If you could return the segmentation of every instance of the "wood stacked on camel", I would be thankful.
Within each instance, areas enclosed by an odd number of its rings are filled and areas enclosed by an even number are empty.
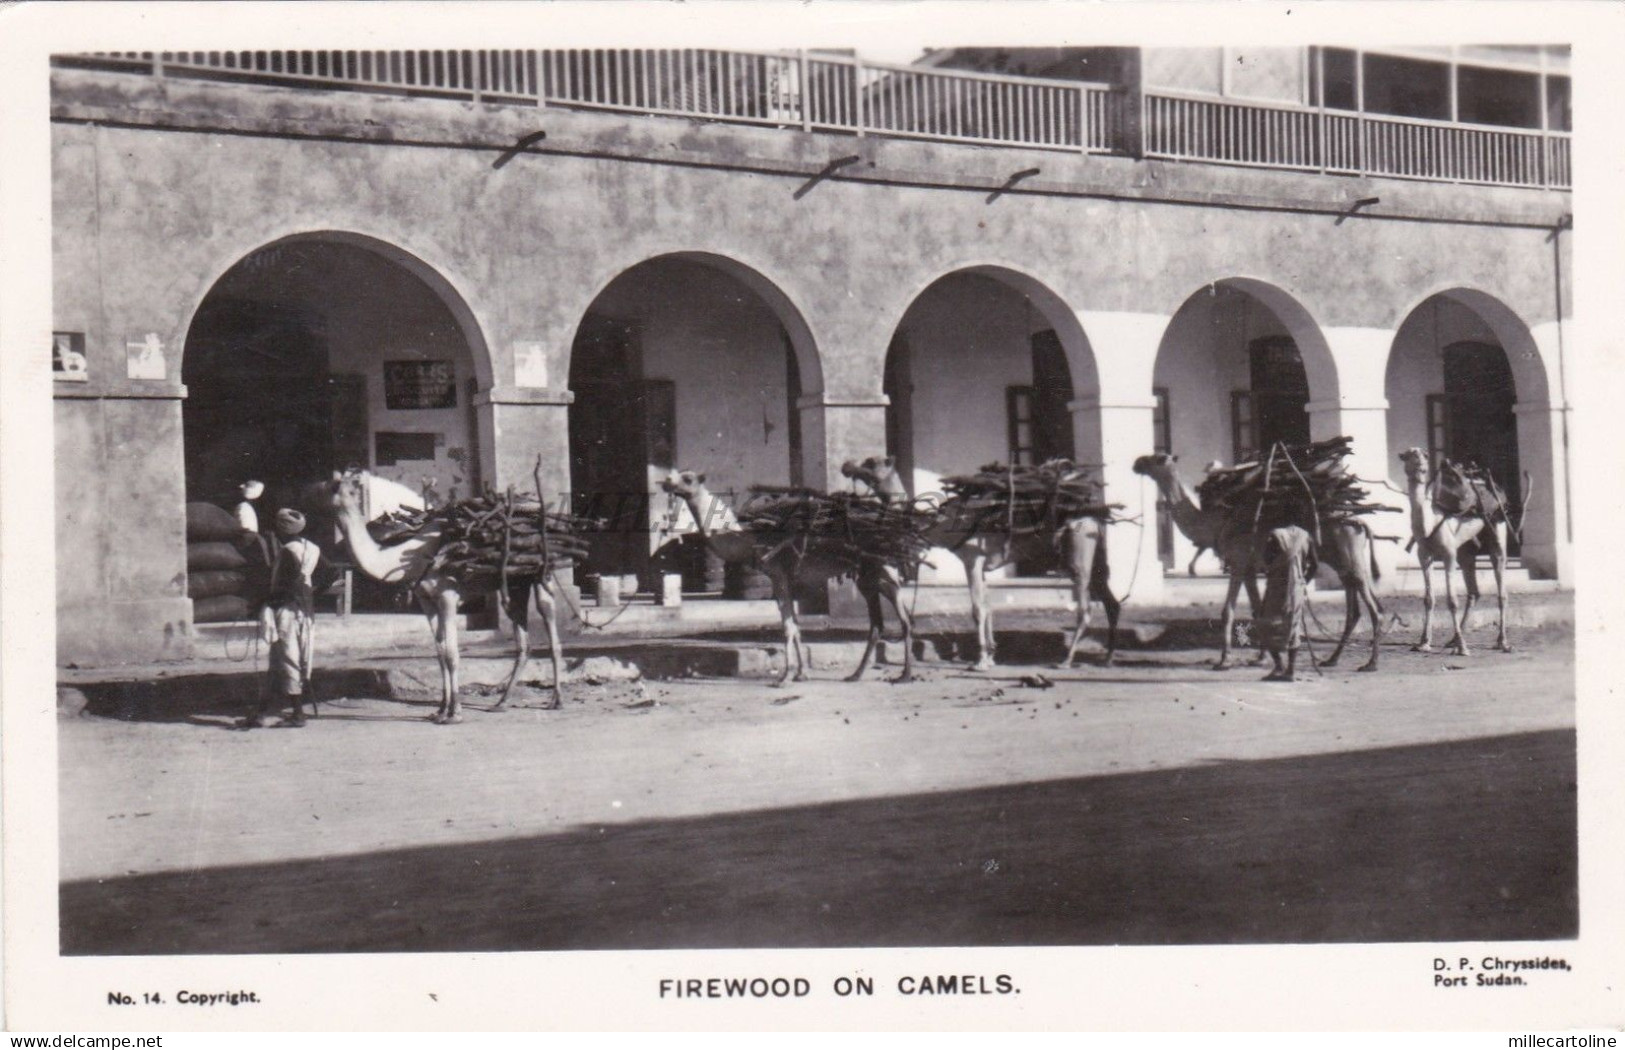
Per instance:
[[[583,521],[543,512],[542,499],[524,500],[510,490],[505,496],[470,499],[432,510],[400,512],[369,522],[365,509],[369,477],[362,472],[336,473],[328,489],[337,520],[358,570],[378,582],[410,591],[427,617],[434,634],[442,688],[441,704],[431,720],[443,724],[459,721],[458,681],[460,604],[465,597],[496,593],[512,622],[515,651],[514,664],[495,709],[503,707],[529,660],[529,610],[532,598],[548,632],[554,675],[554,708],[561,703],[564,677],[551,570],[579,559],[584,549]]]
[[[1090,469],[1064,459],[1054,459],[1037,466],[988,464],[974,474],[949,476],[941,481],[953,512],[968,519],[961,523],[978,531],[1015,535],[1056,534],[1070,522],[1087,517],[1108,523],[1123,505],[1103,502],[1104,485]]]
[[[1318,536],[1326,527],[1387,508],[1369,501],[1369,494],[1345,468],[1352,442],[1347,436],[1301,445],[1278,444],[1262,460],[1213,471],[1196,489],[1203,508],[1222,508],[1231,529],[1259,534],[1281,527],[1298,526]]]
[[[805,488],[759,485],[750,488],[750,497],[738,513],[740,524],[753,536],[764,562],[785,557],[796,563],[810,554],[848,566],[847,575],[856,576],[865,564],[891,567],[904,576],[912,573],[931,545],[926,535],[934,520],[931,512],[904,504],[892,503],[875,496],[844,492],[827,493]]]
[[[595,524],[586,519],[550,510],[543,517],[541,504],[535,499],[509,495],[472,498],[429,510],[401,510],[368,524],[369,533],[381,544],[394,544],[433,528],[442,538],[431,563],[432,569],[472,583],[497,584],[504,579],[516,581],[542,579],[558,569],[570,567],[587,556],[587,534]]]
[[[1316,541],[1321,561],[1336,571],[1345,591],[1345,623],[1338,645],[1322,666],[1336,665],[1363,609],[1373,622],[1371,657],[1360,671],[1376,671],[1380,655],[1381,607],[1374,589],[1380,573],[1374,550],[1375,537],[1363,515],[1378,508],[1343,468],[1351,443],[1346,437],[1304,446],[1278,448],[1275,459],[1214,472],[1208,483],[1194,490],[1175,473],[1176,457],[1164,451],[1136,458],[1133,471],[1155,480],[1178,528],[1197,545],[1218,552],[1230,579],[1222,612],[1222,646],[1215,669],[1229,667],[1235,607],[1240,590],[1246,589],[1255,617],[1261,614],[1256,576],[1263,563],[1263,540],[1273,529],[1298,525]],[[1267,481],[1274,499],[1287,501],[1274,504],[1262,491]],[[1281,524],[1279,518],[1299,518]]]

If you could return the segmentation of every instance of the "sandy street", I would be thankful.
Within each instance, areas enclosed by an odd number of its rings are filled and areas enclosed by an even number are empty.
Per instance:
[[[889,685],[890,667],[858,686],[821,678],[775,691],[764,680],[694,680],[580,688],[565,709],[491,712],[474,696],[464,725],[438,728],[422,720],[433,707],[375,700],[338,701],[305,730],[228,731],[224,715],[145,724],[84,717],[60,722],[63,950],[70,953],[114,953],[1493,939],[1572,936],[1577,925],[1572,634],[1553,629],[1521,632],[1514,655],[1480,649],[1467,659],[1387,647],[1382,674],[1328,673],[1291,686],[1263,682],[1260,669],[1207,670],[1208,651],[1127,652],[1114,667],[1048,671],[1053,689],[1022,684],[1031,666],[974,676],[957,667],[927,666],[921,683]]]

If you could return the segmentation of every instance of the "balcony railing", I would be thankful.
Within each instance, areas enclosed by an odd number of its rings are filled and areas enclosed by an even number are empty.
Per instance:
[[[1484,126],[1155,91],[1138,96],[1110,85],[877,63],[840,55],[702,49],[580,50],[121,52],[57,57],[57,64],[136,71],[163,77],[242,81],[515,104],[597,109],[846,133],[1310,171],[1523,187],[1570,188],[1570,137],[1567,133]]]

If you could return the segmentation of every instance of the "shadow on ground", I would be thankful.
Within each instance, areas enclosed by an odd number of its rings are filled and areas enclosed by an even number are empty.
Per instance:
[[[1573,938],[1578,926],[1574,733],[1554,731],[1463,741],[672,820],[576,828],[556,835],[281,863],[69,883],[61,886],[61,947],[65,955],[787,947],[1055,945],[1507,940]]]

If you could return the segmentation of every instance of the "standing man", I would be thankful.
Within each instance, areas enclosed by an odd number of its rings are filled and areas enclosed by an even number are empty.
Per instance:
[[[271,704],[291,706],[291,714],[279,724],[291,727],[304,726],[303,700],[311,676],[314,617],[314,576],[324,556],[317,544],[302,536],[306,522],[303,514],[287,507],[276,512],[273,524],[276,536],[269,594],[261,615],[261,636],[270,646],[267,689],[262,695],[259,711],[239,722],[242,729],[262,727]]]
[[[260,532],[258,516],[254,501],[260,498],[264,491],[264,483],[255,479],[247,479],[239,486],[240,500],[234,511],[240,528],[256,534]]]

